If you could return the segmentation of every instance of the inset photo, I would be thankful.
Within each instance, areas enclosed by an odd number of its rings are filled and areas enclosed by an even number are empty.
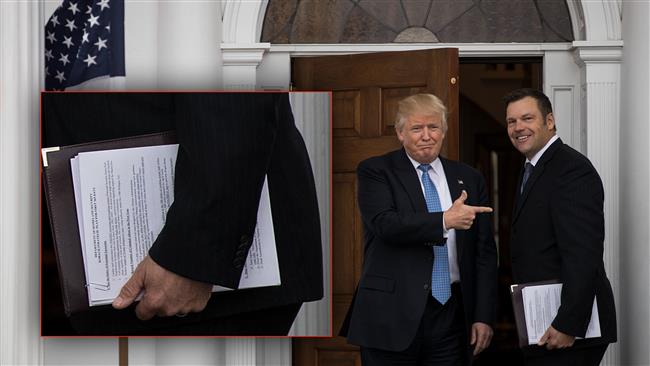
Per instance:
[[[330,253],[330,92],[45,92],[41,94],[42,178],[41,261],[41,336],[331,336]]]

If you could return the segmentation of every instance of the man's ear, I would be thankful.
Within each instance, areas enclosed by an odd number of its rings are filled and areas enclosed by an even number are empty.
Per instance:
[[[403,134],[403,127],[400,131],[396,126],[395,131],[397,136],[399,140],[399,141],[403,143],[404,139]]]
[[[552,113],[548,113],[546,117],[545,123],[547,126],[548,130],[553,131],[555,130],[555,123],[553,113],[551,112]]]

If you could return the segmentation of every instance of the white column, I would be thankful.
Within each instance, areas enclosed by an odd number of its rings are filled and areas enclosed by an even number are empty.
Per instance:
[[[619,341],[622,365],[650,365],[650,350],[648,346],[650,334],[650,197],[647,190],[650,185],[650,124],[648,120],[650,115],[650,34],[650,25],[647,20],[650,16],[650,1],[625,1],[623,10],[625,17],[622,34],[625,44],[623,55],[621,89],[621,156],[620,160],[621,186],[620,198],[621,214],[620,243],[621,265],[621,302],[618,308],[620,323]]]
[[[263,54],[263,59],[257,70],[257,88],[263,90],[290,90],[291,72],[290,52],[275,52],[271,51]]]
[[[223,3],[223,42],[221,46],[223,61],[223,85],[225,89],[240,90],[250,90],[258,88],[257,75],[257,69],[261,62],[264,54],[270,49],[270,43],[260,43],[261,31],[268,0],[232,0]]]
[[[298,336],[313,335],[325,336],[330,334],[330,320],[329,316],[330,300],[330,265],[330,240],[329,231],[330,223],[329,219],[330,215],[329,205],[330,199],[329,181],[330,153],[329,131],[330,127],[330,93],[324,92],[315,93],[305,92],[290,93],[290,98],[295,121],[305,141],[314,174],[319,207],[321,234],[321,241],[323,245],[323,268],[324,298],[319,301],[304,304],[289,334]]]
[[[257,361],[256,366],[292,366],[292,342],[288,339],[260,339],[262,338],[256,340],[256,349]]]
[[[148,1],[125,1],[125,65],[126,71],[125,84],[125,89],[136,90],[145,90],[158,88],[158,67],[160,59],[158,52],[159,26],[160,19],[158,19],[159,7],[166,2],[161,3]]]
[[[225,356],[225,364],[235,366],[257,366],[257,351],[255,338],[231,338],[225,340],[226,349]]]
[[[223,347],[226,341],[222,339],[208,338],[178,339],[169,338],[167,339],[156,339],[156,351],[155,362],[149,365],[203,365],[207,366],[222,365],[232,365],[226,361],[229,351],[227,346]],[[131,351],[129,355],[131,358]]]
[[[583,85],[583,124],[586,128],[586,153],[602,178],[605,192],[605,201],[604,205],[605,223],[604,261],[607,274],[612,286],[616,305],[620,309],[620,298],[621,288],[619,258],[619,190],[620,176],[619,172],[620,158],[619,140],[620,124],[620,65],[622,54],[622,41],[602,42],[587,42],[574,42],[576,49],[576,59],[582,67]],[[619,343],[611,344],[603,360],[602,365],[620,365]],[[620,310],[617,314],[620,320]]]
[[[223,60],[223,85],[225,89],[240,90],[252,90],[257,89],[257,69],[263,58],[264,53],[271,48],[269,43],[245,43],[241,44],[233,43],[222,43],[221,49]]]
[[[272,77],[263,81],[258,80],[258,70],[265,54],[270,48],[270,43],[260,43],[261,29],[268,0],[234,0],[223,3],[223,42],[221,46],[223,68],[223,89],[238,90],[269,89],[285,89],[288,83],[276,82],[282,78]],[[233,365],[284,365],[289,366],[291,362],[291,341],[287,339],[260,339],[256,340],[244,339],[226,340],[226,353],[227,361],[231,361]]]
[[[42,5],[34,1],[2,1],[0,5],[0,115],[0,300],[0,365],[40,364],[41,342],[39,336],[39,199],[39,91],[41,87],[42,49],[43,40],[41,24]]]
[[[157,31],[157,83],[159,89],[185,89],[198,90],[220,89],[222,84],[221,64],[222,18],[221,2],[216,1],[167,1],[158,3]],[[138,341],[132,338],[129,342],[129,359],[144,365],[154,356],[156,365],[229,365],[225,360],[230,346],[222,339],[209,338],[201,339],[156,339],[154,343]]]
[[[157,338],[132,338],[128,340],[128,360],[129,366],[139,366],[156,365],[156,360]]]
[[[43,341],[42,361],[42,365],[49,366],[95,366],[118,365],[119,361],[118,342],[118,338],[108,338],[104,339],[92,338],[49,338]]]
[[[221,9],[220,2],[214,1],[166,1],[159,4],[158,17],[158,79],[159,87],[165,89],[216,89],[221,83],[220,63],[221,58],[219,45],[221,42]]]

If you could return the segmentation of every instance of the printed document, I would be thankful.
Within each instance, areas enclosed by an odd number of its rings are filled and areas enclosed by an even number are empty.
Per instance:
[[[71,162],[78,222],[80,234],[90,306],[110,304],[148,251],[164,225],[167,212],[174,199],[174,173],[178,144],[79,153]],[[280,277],[267,182],[265,180],[261,196],[253,241],[241,277],[239,288],[247,288],[280,285]],[[215,285],[213,291],[230,290]]]
[[[542,285],[528,286],[522,289],[523,304],[529,345],[537,344],[556,316],[560,305],[562,284],[548,284]],[[590,321],[586,333],[585,338],[601,337],[600,325],[596,298],[594,298]]]

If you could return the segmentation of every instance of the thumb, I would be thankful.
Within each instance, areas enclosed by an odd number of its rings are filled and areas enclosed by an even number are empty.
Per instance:
[[[477,339],[477,331],[476,327],[473,326],[471,330],[471,339],[470,344],[473,345],[476,343]]]
[[[547,329],[547,330],[540,339],[537,344],[538,346],[542,346],[546,344],[550,335],[550,329]]]
[[[112,306],[116,309],[123,309],[131,305],[144,287],[144,281],[145,273],[144,266],[139,265],[134,272],[130,279],[123,285],[117,298],[113,301]]]
[[[461,194],[457,200],[454,203],[464,204],[467,198],[467,193],[464,189]]]

